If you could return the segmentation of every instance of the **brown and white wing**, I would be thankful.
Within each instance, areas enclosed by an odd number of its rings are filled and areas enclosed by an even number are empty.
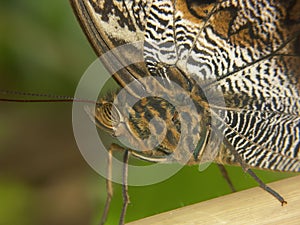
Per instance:
[[[217,90],[223,93],[225,105],[218,105],[217,98],[211,105],[212,114],[217,120],[216,126],[222,131],[224,136],[237,151],[246,163],[253,167],[284,171],[295,171],[300,172],[300,86],[299,82],[300,74],[300,14],[300,1],[268,0],[254,0],[240,1],[234,0],[212,1],[167,1],[153,1],[147,19],[145,37],[145,58],[148,68],[152,75],[160,74],[158,70],[159,65],[174,66],[180,69],[187,76],[199,82],[204,92],[209,93],[213,90]]]

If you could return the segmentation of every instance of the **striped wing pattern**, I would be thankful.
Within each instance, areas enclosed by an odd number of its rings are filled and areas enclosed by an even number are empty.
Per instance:
[[[226,138],[250,166],[266,169],[286,171],[300,171],[300,155],[299,151],[300,135],[299,111],[300,107],[298,83],[300,58],[296,48],[299,41],[299,18],[287,10],[299,7],[298,1],[273,1],[262,0],[258,1],[221,1],[210,4],[205,4],[189,1],[190,5],[182,3],[184,1],[153,1],[147,23],[145,38],[145,58],[151,73],[155,76],[157,64],[175,65],[194,79],[201,81],[209,81],[203,87],[208,90],[212,88],[221,89],[224,95],[226,107],[211,106],[215,116],[222,122],[219,128],[223,131]],[[188,8],[192,9],[195,16],[187,14]]]
[[[137,68],[140,70],[129,70],[132,77],[137,78],[150,75],[157,76],[170,77],[170,68],[177,68],[185,78],[196,81],[205,90],[217,90],[222,92],[224,96],[225,106],[219,105],[217,100],[210,106],[212,115],[219,121],[215,124],[222,132],[224,136],[237,151],[246,163],[255,168],[300,172],[300,92],[299,84],[300,72],[300,17],[299,13],[300,5],[300,0],[231,0],[207,1],[185,0],[135,0],[111,1],[89,0],[72,0],[73,5],[80,5],[85,7],[88,16],[100,33],[87,35],[104,43],[105,48],[99,49],[95,48],[98,54],[117,46],[136,41],[144,41],[144,48],[139,50],[139,54],[143,54],[145,65]],[[122,73],[117,79],[122,80]],[[98,46],[95,42],[91,41],[93,45]]]

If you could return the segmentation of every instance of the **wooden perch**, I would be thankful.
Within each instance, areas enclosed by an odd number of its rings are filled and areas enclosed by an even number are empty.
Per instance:
[[[268,185],[282,195],[289,204],[283,206],[273,197],[261,189],[257,187],[224,196],[174,210],[129,223],[126,225],[174,225],[223,224],[241,224],[245,225],[262,224],[299,224],[300,218],[300,176],[297,176],[268,184]]]

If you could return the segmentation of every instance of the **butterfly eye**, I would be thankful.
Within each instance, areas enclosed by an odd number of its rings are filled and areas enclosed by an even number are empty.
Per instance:
[[[115,127],[120,123],[121,119],[120,113],[118,109],[111,103],[109,101],[98,106],[97,107],[95,113],[95,121],[98,127],[102,129],[103,129],[109,133],[113,134],[114,132],[114,127]]]

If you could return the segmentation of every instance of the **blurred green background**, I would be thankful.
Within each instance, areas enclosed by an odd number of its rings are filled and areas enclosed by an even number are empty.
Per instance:
[[[82,158],[78,150],[72,133],[71,114],[71,103],[10,103],[0,102],[0,225],[76,225],[97,224],[102,212],[106,195],[105,180],[93,171]],[[4,89],[73,96],[78,81],[85,70],[96,57],[74,16],[68,0],[25,0],[0,0],[0,89]],[[220,173],[217,166],[212,165],[203,172],[199,172],[197,167],[186,167],[173,177],[161,183],[144,187],[130,187],[129,192],[131,200],[128,210],[126,221],[130,221],[230,193],[230,189]],[[228,167],[229,174],[235,186],[239,191],[257,185],[254,181],[238,167]],[[116,184],[108,224],[117,224],[122,203],[121,186]],[[274,181],[288,175],[279,173],[259,171],[256,173],[266,182]],[[278,204],[274,199],[274,204]]]

